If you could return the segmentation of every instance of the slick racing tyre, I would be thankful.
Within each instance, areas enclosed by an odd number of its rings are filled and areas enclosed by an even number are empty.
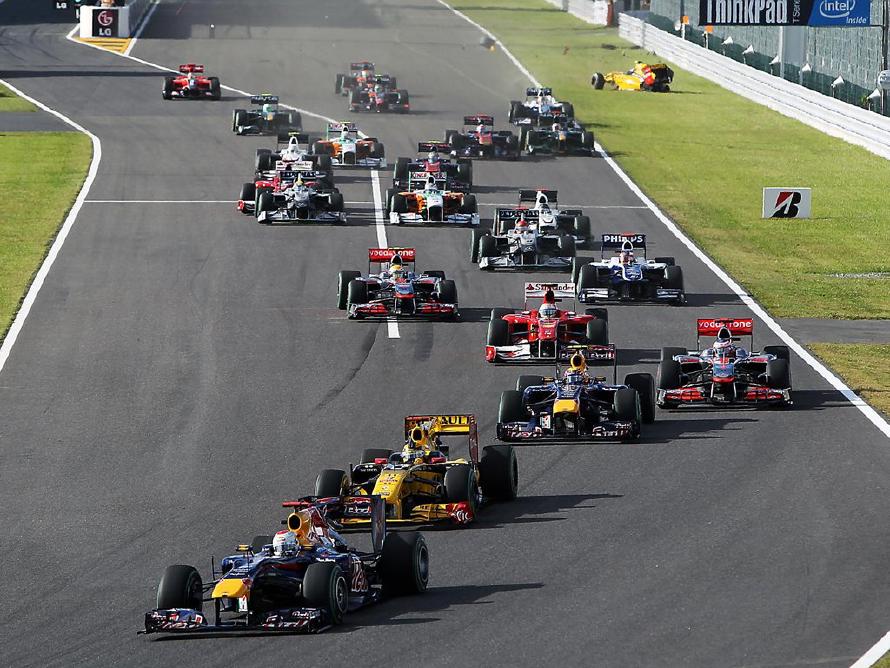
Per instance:
[[[444,479],[445,499],[447,503],[456,503],[467,502],[473,512],[475,512],[476,496],[476,480],[474,471],[472,466],[468,464],[458,464],[447,469]]]
[[[335,82],[335,94],[340,95],[342,92],[344,80],[344,74],[337,74]]]
[[[591,308],[585,308],[585,315],[589,315],[594,316],[594,318],[608,322],[608,310],[603,307],[593,307]]]
[[[587,321],[586,330],[587,343],[591,345],[604,346],[609,344],[608,323],[606,320],[595,319]]]
[[[628,387],[617,389],[613,398],[613,412],[618,420],[640,421],[640,408],[639,395],[635,389]]]
[[[393,178],[395,182],[407,180],[409,171],[410,158],[399,157],[394,167]]]
[[[499,405],[498,419],[498,423],[523,422],[528,420],[529,415],[524,406],[522,393],[515,390],[507,390],[502,392]]]
[[[515,388],[517,392],[522,392],[529,387],[544,385],[544,377],[536,375],[520,375],[517,380]]]
[[[196,568],[188,565],[172,565],[167,567],[160,581],[157,592],[156,609],[186,608],[201,611],[203,595],[203,582]]]
[[[383,159],[385,156],[385,148],[383,144],[378,142],[374,142],[370,145],[369,152],[369,156],[373,158]]]
[[[333,497],[344,495],[348,487],[348,478],[345,471],[338,469],[324,469],[317,475],[315,486],[315,496],[322,498]]]
[[[778,359],[789,360],[790,358],[790,354],[788,346],[782,345],[772,345],[770,346],[764,346],[762,352],[765,354],[775,355]]]
[[[474,214],[478,212],[478,207],[476,197],[474,194],[465,194],[463,197],[463,201],[461,207],[461,213],[466,214]]]
[[[347,309],[348,287],[351,281],[360,277],[361,273],[358,271],[345,270],[339,272],[338,279],[338,309],[343,310]]]
[[[173,77],[166,77],[164,83],[162,90],[162,98],[165,100],[171,100],[173,96]]]
[[[388,460],[392,452],[391,450],[378,448],[366,448],[362,453],[360,463],[373,463],[378,459],[383,459]]]
[[[337,212],[342,212],[344,209],[344,200],[343,195],[339,192],[335,192],[330,194],[330,211]]]
[[[605,83],[605,76],[601,73],[597,72],[592,76],[591,80],[591,84],[595,90],[603,90]]]
[[[472,162],[468,160],[459,160],[457,166],[457,177],[460,182],[469,186],[472,186],[473,178],[473,171]]]
[[[455,282],[452,280],[441,280],[438,285],[437,292],[438,299],[440,303],[451,304],[457,304],[457,292]]]
[[[429,551],[422,533],[415,531],[400,533],[394,532],[386,534],[379,564],[384,593],[389,596],[422,593],[427,590],[429,578]]]
[[[232,123],[232,128],[233,132],[237,132],[238,126],[247,125],[247,114],[246,110],[241,109],[233,110]]]
[[[494,500],[507,501],[516,499],[518,486],[518,464],[514,449],[509,445],[491,445],[483,448],[483,452],[479,467],[481,485],[484,496]]]
[[[492,346],[505,346],[510,345],[510,337],[509,324],[501,319],[489,321],[487,336],[487,345]]]
[[[490,235],[483,235],[479,241],[478,256],[479,259],[486,257],[498,257],[497,243],[494,237]]]
[[[470,252],[471,262],[478,263],[479,255],[478,256],[479,246],[480,239],[488,232],[480,229],[474,229],[471,231]]]
[[[250,182],[248,183],[244,183],[242,186],[239,199],[245,202],[255,202],[256,198],[256,187],[254,182]],[[242,212],[247,213],[247,210]]]
[[[365,282],[357,280],[353,280],[349,282],[347,290],[347,306],[355,304],[364,304],[368,303],[368,290],[367,285]]]
[[[264,212],[270,212],[275,210],[274,197],[270,191],[263,191],[258,194],[256,202],[256,213],[257,217]]]
[[[678,355],[685,355],[689,352],[685,348],[679,347],[663,347],[661,350],[661,360],[673,360],[674,357]]]
[[[566,117],[570,119],[574,119],[574,111],[573,104],[569,102],[563,102],[563,112]]]
[[[558,251],[560,257],[574,257],[576,254],[576,248],[575,239],[569,235],[561,235],[558,239]]]
[[[323,610],[331,624],[340,624],[348,606],[349,586],[341,568],[335,562],[316,562],[310,564],[306,569],[302,585],[302,594],[307,606]]]
[[[640,399],[641,418],[643,423],[649,424],[654,422],[655,418],[655,384],[654,379],[650,373],[633,373],[625,376],[624,384],[636,390]]]
[[[785,389],[790,388],[791,384],[788,360],[784,359],[776,359],[767,361],[767,386],[773,389]]]
[[[210,77],[210,96],[212,100],[217,101],[221,99],[221,88],[219,80],[217,77]]]
[[[579,215],[574,218],[573,225],[573,231],[575,235],[585,239],[590,236],[591,229],[589,216],[583,215]]]
[[[408,213],[408,204],[406,196],[398,193],[393,195],[390,205],[391,212],[399,214],[403,214]]]
[[[681,376],[682,368],[680,363],[671,359],[665,359],[660,362],[658,371],[657,382],[658,389],[663,390],[670,390],[680,388],[682,384]]]
[[[397,193],[397,190],[393,188],[386,188],[385,192],[383,204],[385,217],[389,218],[388,217],[391,210],[391,202],[393,195]]]
[[[683,277],[682,268],[678,266],[668,266],[665,270],[665,277],[664,288],[671,289],[683,290]]]

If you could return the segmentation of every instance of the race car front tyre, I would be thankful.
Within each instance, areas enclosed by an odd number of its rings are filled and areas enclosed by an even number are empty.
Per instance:
[[[581,147],[587,150],[591,150],[591,155],[593,155],[592,150],[594,147],[594,139],[593,134],[585,130],[586,131],[582,131],[581,138]]]
[[[312,144],[312,154],[317,156],[330,155],[333,150],[332,144],[325,141],[317,141]]]
[[[597,319],[602,320],[608,322],[608,309],[601,307],[594,307],[592,308],[585,308],[585,315],[592,315]]]
[[[247,124],[247,114],[246,110],[242,109],[237,109],[233,111],[232,118],[232,131],[236,133],[238,126]]]
[[[491,257],[498,257],[497,243],[494,237],[490,235],[484,235],[479,239],[478,258]]]
[[[288,112],[288,122],[291,129],[298,131],[302,129],[302,119],[301,112]]]
[[[775,356],[779,359],[788,360],[790,359],[790,354],[788,346],[782,345],[773,345],[769,346],[764,346],[762,352],[766,354],[770,354]]]
[[[654,422],[655,418],[655,384],[653,376],[648,373],[633,373],[625,376],[624,384],[636,390],[639,396],[642,422],[649,424]]]
[[[669,266],[675,265],[675,258],[670,256],[666,256],[664,257],[655,257],[654,260],[655,263],[663,263]]]
[[[498,424],[528,421],[529,415],[524,406],[523,401],[522,393],[515,390],[506,390],[501,393],[498,415]]]
[[[668,289],[674,289],[682,291],[683,289],[683,277],[682,268],[678,266],[667,266],[665,270],[665,278],[664,287]]]
[[[410,160],[409,158],[399,157],[394,167],[393,178],[396,182],[407,180],[408,177]]]
[[[397,190],[393,188],[387,188],[385,191],[383,205],[385,217],[389,218],[388,217],[390,212],[391,202],[393,195],[397,193]]]
[[[579,292],[582,290],[591,288],[602,287],[600,284],[598,268],[596,266],[589,264],[584,264],[580,269],[579,275],[577,283]]]
[[[167,567],[160,581],[157,592],[156,609],[186,608],[201,611],[203,606],[203,582],[196,568],[189,565],[172,565]]]
[[[534,148],[539,142],[539,135],[537,131],[528,129],[526,133],[524,145],[526,149],[529,153],[532,153]]]
[[[524,108],[523,104],[519,101],[511,101],[508,116],[509,123],[513,123],[524,117]]]
[[[680,347],[663,347],[661,350],[661,360],[673,360],[674,357],[678,355],[684,355],[688,353],[687,349]]]
[[[478,207],[476,197],[474,194],[464,194],[461,209],[461,213],[466,214],[473,214],[478,212]]]
[[[390,205],[391,212],[403,214],[408,212],[408,207],[407,198],[403,195],[398,193],[393,195]]]
[[[671,390],[680,388],[682,384],[681,376],[682,368],[680,363],[671,359],[664,359],[659,364],[657,379],[657,387],[661,390]]]
[[[402,595],[422,593],[427,589],[429,578],[429,551],[422,533],[416,532],[395,532],[387,533],[383,544],[381,558],[379,564],[384,593],[388,595]]]
[[[270,212],[275,209],[274,198],[271,192],[267,191],[262,191],[258,193],[256,204],[256,215],[258,218],[260,214],[264,212]]]
[[[369,152],[370,157],[374,158],[383,159],[385,156],[385,148],[383,144],[379,142],[373,142],[370,147]]]
[[[520,375],[517,380],[515,387],[516,391],[522,392],[529,387],[544,385],[544,377],[537,375]]]
[[[337,74],[335,82],[335,94],[340,95],[342,92],[344,80],[344,74]]]
[[[492,346],[506,346],[510,344],[510,337],[509,324],[503,319],[489,321],[487,336],[487,345]]]
[[[217,77],[210,77],[210,91],[212,100],[217,101],[221,99],[221,88],[219,80]]]
[[[472,161],[465,159],[459,159],[457,165],[457,178],[462,183],[471,186],[473,181],[473,172]]]
[[[329,622],[335,625],[341,623],[348,606],[349,592],[349,586],[342,569],[335,562],[325,561],[310,563],[306,569],[302,583],[302,594],[307,607],[323,609]]]
[[[393,451],[388,449],[374,448],[368,448],[363,450],[360,461],[361,464],[373,463],[378,459],[383,459],[388,460]]]
[[[601,346],[608,345],[609,341],[608,328],[608,322],[605,320],[596,319],[587,321],[586,328],[587,344]]]
[[[242,186],[239,199],[246,202],[254,202],[256,198],[256,185],[252,182],[244,183]]]
[[[348,487],[348,478],[345,471],[338,469],[324,469],[318,474],[315,484],[315,496],[322,498],[341,496],[345,493]]]
[[[770,389],[786,389],[791,387],[790,373],[788,360],[784,359],[776,359],[767,361],[767,384]]]
[[[457,304],[457,294],[456,285],[453,280],[441,280],[438,285],[437,292],[438,299],[440,303],[453,304]]]
[[[168,100],[172,99],[173,87],[173,77],[166,77],[164,83],[162,90],[162,97],[164,100]]]
[[[470,252],[471,262],[478,263],[479,257],[479,247],[480,239],[487,233],[483,230],[479,229],[473,229],[471,233]]]
[[[521,146],[518,138],[515,135],[511,134],[506,138],[506,150],[509,158],[514,160],[521,158]]]
[[[468,464],[458,464],[447,469],[444,477],[445,499],[447,503],[454,503],[469,502],[470,506],[474,509],[476,498],[476,482],[474,472],[472,466]]]
[[[330,194],[330,210],[336,212],[342,212],[344,209],[344,199],[342,193],[338,192],[335,192]]]
[[[613,399],[613,409],[616,419],[621,420],[627,420],[639,422],[641,416],[639,395],[635,389],[628,387],[616,389]]]
[[[491,309],[490,314],[490,321],[501,320],[503,316],[515,313],[515,310],[510,308],[496,307]]]
[[[347,306],[354,304],[364,304],[368,303],[368,290],[367,285],[365,282],[357,280],[351,280],[348,285],[347,292]]]
[[[574,257],[576,254],[576,246],[574,237],[567,235],[563,235],[558,238],[558,250],[560,254],[560,257]]]
[[[566,117],[570,119],[574,119],[574,111],[573,104],[569,102],[563,102],[563,112]]]
[[[590,237],[591,230],[589,217],[585,215],[581,215],[574,218],[573,231],[575,235],[584,238]]]
[[[332,160],[330,155],[319,155],[317,159],[316,166],[318,171],[331,173],[333,168]]]
[[[517,495],[518,483],[518,464],[514,449],[511,445],[491,445],[484,447],[479,466],[482,491],[485,496],[493,500],[507,501],[515,499]]]
[[[595,90],[603,90],[605,83],[605,79],[602,73],[596,72],[591,79],[591,84]]]

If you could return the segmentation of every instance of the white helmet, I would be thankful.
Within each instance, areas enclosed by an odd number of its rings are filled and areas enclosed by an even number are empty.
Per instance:
[[[539,307],[539,316],[544,319],[550,319],[558,317],[558,309],[555,303],[546,301]]]
[[[295,534],[292,531],[286,530],[277,532],[273,539],[273,554],[277,557],[282,557],[291,556],[297,553],[298,549],[298,545]]]

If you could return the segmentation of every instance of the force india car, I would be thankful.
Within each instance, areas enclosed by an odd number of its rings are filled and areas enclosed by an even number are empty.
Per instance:
[[[534,223],[531,223],[521,214],[516,220],[515,226],[502,233],[474,230],[471,236],[471,260],[478,263],[480,269],[487,270],[501,269],[518,270],[569,270],[576,253],[576,245],[574,237],[568,234],[555,235],[548,232],[540,232]]]
[[[550,127],[541,127],[527,130],[523,127],[523,134],[525,138],[524,147],[529,155],[541,154],[558,155],[573,155],[592,156],[596,154],[593,134],[572,119],[558,116]]]
[[[346,224],[347,218],[344,209],[344,200],[342,195],[336,188],[331,189],[318,182],[304,181],[302,175],[298,173],[295,180],[286,188],[276,190],[262,189],[257,192],[255,211],[257,221],[261,223],[323,223]]]
[[[366,87],[352,89],[349,93],[349,112],[374,112],[379,113],[384,112],[407,113],[411,110],[408,91],[395,88],[395,79],[388,76],[373,76]]]
[[[279,100],[278,96],[267,94],[250,96],[250,104],[258,106],[251,109],[237,109],[233,111],[232,130],[239,135],[279,135],[283,133],[298,132],[302,129],[302,120],[300,112],[281,112],[278,106]]]
[[[480,222],[475,195],[440,190],[433,175],[428,175],[426,186],[420,190],[399,191],[387,188],[386,195],[385,211],[389,216],[391,224],[430,224],[445,223],[478,226]]]
[[[353,89],[366,87],[375,76],[375,67],[374,63],[363,61],[350,63],[349,72],[345,74],[337,74],[335,84],[335,93],[339,95],[348,95]],[[391,77],[394,86],[395,84],[395,79]]]
[[[338,308],[346,310],[349,319],[397,317],[454,319],[458,316],[457,291],[454,281],[446,279],[444,271],[415,272],[416,251],[412,248],[372,248],[368,252],[369,265],[368,276],[362,277],[359,271],[345,270],[340,272],[338,278]],[[374,263],[381,269],[378,273],[370,273]]]
[[[542,235],[549,235],[557,237],[566,233],[574,238],[576,246],[586,244],[590,235],[590,218],[584,215],[580,209],[558,209],[558,191],[546,189],[520,189],[519,194],[519,205],[514,208],[498,208],[495,212],[493,226],[494,234],[501,235],[513,228],[519,219],[523,218]]]
[[[574,119],[573,105],[569,102],[558,101],[553,97],[551,88],[537,88],[531,87],[526,89],[526,101],[511,101],[508,118],[510,123],[514,125],[526,125],[533,126],[550,125],[560,118]]]
[[[376,448],[364,450],[359,464],[350,467],[350,472],[332,468],[321,472],[316,480],[316,496],[321,499],[332,497],[342,500],[342,513],[336,519],[344,529],[365,527],[369,524],[371,499],[385,500],[387,521],[391,524],[427,524],[437,522],[465,525],[474,521],[480,507],[488,501],[514,499],[517,493],[518,471],[516,456],[511,446],[496,445],[486,446],[479,457],[477,426],[474,415],[416,415],[405,418],[405,446],[400,452]],[[443,437],[466,436],[468,441],[469,458],[452,456],[449,446],[442,442]]]
[[[280,161],[289,162],[310,162],[314,171],[326,172],[330,174],[330,181],[333,186],[333,163],[330,154],[312,154],[309,149],[309,135],[301,132],[284,132],[277,136],[275,149],[262,148],[256,149],[255,160],[255,168],[257,177],[262,177],[264,172],[268,172],[276,168],[276,163]]]
[[[624,233],[602,234],[601,245],[601,259],[589,263],[576,259],[573,265],[573,272],[578,288],[578,299],[583,303],[593,303],[605,301],[633,301],[666,302],[680,306],[686,302],[682,269],[676,265],[673,257],[646,258],[646,238],[645,234]],[[608,257],[606,252],[620,250],[619,254]]]
[[[486,361],[493,363],[550,363],[567,362],[574,353],[581,353],[587,362],[616,362],[616,346],[609,343],[607,310],[603,308],[586,309],[584,314],[556,307],[559,302],[575,299],[573,283],[545,283],[527,282],[524,287],[525,303],[522,311],[508,308],[495,308],[491,310],[485,352]],[[529,309],[529,299],[542,299],[542,304],[536,309]]]
[[[427,157],[414,160],[402,157],[398,158],[393,171],[393,188],[402,191],[406,191],[426,187],[429,176],[433,177],[439,189],[467,193],[472,189],[473,175],[472,161],[465,158],[459,158],[453,161],[441,157],[442,152],[447,155],[451,147],[444,142],[428,141],[418,143],[418,153],[428,153]]]
[[[173,565],[166,569],[158,586],[156,608],[145,614],[143,633],[202,633],[265,632],[318,633],[340,623],[345,614],[378,602],[386,596],[425,592],[429,576],[429,552],[423,536],[417,532],[387,533],[383,500],[365,499],[368,520],[372,528],[372,551],[364,552],[347,546],[326,518],[337,504],[309,500],[284,503],[294,509],[286,521],[287,528],[275,536],[257,536],[251,545],[239,545],[235,554],[222,558],[219,572],[212,560],[211,581],[205,584],[196,568],[188,565]],[[212,611],[204,611],[207,603],[211,604]]]
[[[326,131],[325,139],[314,142],[312,152],[316,155],[329,155],[333,165],[343,167],[349,166],[366,167],[377,169],[386,167],[385,150],[384,145],[373,137],[361,137],[357,126],[354,122],[345,121],[341,122],[328,123]]]
[[[494,119],[489,115],[464,116],[463,123],[464,129],[460,131],[456,130],[446,130],[444,134],[444,142],[450,146],[450,154],[455,157],[472,158],[519,159],[521,155],[521,148],[519,138],[510,130],[493,131]]]
[[[179,66],[180,76],[165,77],[162,94],[164,100],[179,99],[204,99],[219,100],[221,96],[221,90],[219,78],[204,76],[205,66],[198,64],[183,64]]]
[[[600,90],[608,83],[615,89],[620,90],[660,92],[669,92],[674,73],[672,69],[663,63],[649,65],[637,60],[634,67],[626,72],[609,72],[604,75],[598,72],[592,76],[591,83],[594,88]]]
[[[788,406],[792,404],[789,350],[785,345],[765,346],[762,352],[752,352],[733,344],[741,338],[748,335],[753,349],[753,318],[707,318],[697,320],[697,351],[688,351],[683,348],[663,348],[658,374],[657,404],[663,408],[675,408],[681,405],[709,405]],[[716,336],[714,346],[701,352],[701,336]]]

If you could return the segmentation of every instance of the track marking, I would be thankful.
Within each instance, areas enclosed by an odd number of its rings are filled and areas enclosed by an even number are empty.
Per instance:
[[[890,632],[888,632],[860,658],[856,662],[852,664],[851,668],[869,668],[879,660],[890,648]]]
[[[379,170],[372,170],[370,176],[375,209],[375,217],[376,221],[375,226],[378,244],[379,248],[388,248],[388,243],[385,226],[385,219],[380,187]],[[387,317],[387,332],[389,338],[400,338],[397,320],[392,317]]]
[[[617,175],[640,200],[677,239],[731,289],[750,310],[756,315],[787,345],[809,366],[838,391],[886,436],[890,439],[890,424],[830,370],[787,333],[763,307],[705,253],[649,198],[640,189],[599,143],[595,141],[594,146],[597,152]],[[496,43],[507,57],[513,62],[535,87],[541,87],[541,83],[527,70],[493,33],[489,31],[462,13],[456,10],[443,0],[435,0],[440,4],[479,29]]]
[[[171,204],[206,204],[221,203],[236,204],[237,200],[124,200],[102,199],[87,199],[84,203],[97,204]]]
[[[76,198],[50,248],[33,279],[5,338],[0,346],[0,372],[1,374],[7,360],[49,272],[65,241],[96,177],[102,154],[101,142],[97,136],[66,116],[24,93],[6,81],[0,79],[0,84],[4,85],[16,94],[59,119],[90,138],[93,150],[90,166],[84,182]]]
[[[604,209],[649,209],[644,205],[600,205],[578,204],[559,204],[559,207],[564,208]],[[517,202],[505,203],[492,203],[480,202],[477,206],[502,207],[516,208],[518,204]]]
[[[158,6],[160,0],[153,0],[148,12],[144,14],[139,24],[135,33],[132,37],[127,47],[123,52],[123,55],[129,56],[137,41],[141,36],[144,30]]]

